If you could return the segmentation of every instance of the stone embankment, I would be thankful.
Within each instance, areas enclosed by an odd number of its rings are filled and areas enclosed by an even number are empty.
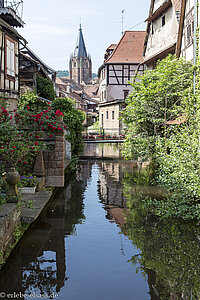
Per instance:
[[[51,198],[53,193],[53,189],[45,190],[43,186],[44,190],[40,190],[34,194],[25,194],[21,196],[23,205],[22,207],[19,203],[6,203],[0,207],[0,270],[8,258],[14,248],[30,225],[36,220],[43,210]],[[65,169],[69,166],[71,160],[65,161]]]
[[[7,203],[1,206],[0,211],[0,268],[1,268],[20,239],[31,224],[35,221],[51,198],[52,192],[50,191],[41,191],[33,195],[23,195],[22,199],[25,204],[23,208],[19,204],[11,203]]]

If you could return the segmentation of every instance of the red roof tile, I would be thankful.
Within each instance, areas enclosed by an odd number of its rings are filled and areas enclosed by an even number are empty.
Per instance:
[[[125,31],[120,41],[115,49],[111,55],[105,62],[106,63],[140,63],[143,59],[143,54],[142,56],[145,35],[145,31]]]

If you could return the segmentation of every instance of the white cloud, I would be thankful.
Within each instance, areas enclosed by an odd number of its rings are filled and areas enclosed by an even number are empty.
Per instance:
[[[72,2],[69,2],[69,0],[67,4],[66,2],[66,9],[72,13],[74,14],[72,15],[77,15],[81,17],[82,16],[89,16],[100,15],[104,12],[101,10],[97,7],[92,7],[92,5],[88,6],[84,5],[86,4],[84,3],[77,2],[79,3]]]
[[[25,33],[26,35],[26,33],[30,35],[31,34],[32,38],[34,35],[34,38],[41,37],[41,35],[47,35],[48,38],[56,35],[57,36],[64,36],[69,35],[73,32],[69,28],[65,28],[53,25],[48,24],[30,23],[23,29],[24,34]]]

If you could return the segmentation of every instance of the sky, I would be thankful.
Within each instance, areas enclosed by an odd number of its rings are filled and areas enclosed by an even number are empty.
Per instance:
[[[146,30],[146,25],[145,20],[148,16],[150,0],[60,0],[24,0],[23,9],[23,15],[22,19],[26,23],[23,29],[17,29],[20,33],[28,42],[28,46],[48,65],[56,70],[68,70],[70,54],[74,51],[78,35],[79,24],[81,18],[82,29],[87,51],[92,56],[93,72],[97,73],[98,69],[102,64],[105,51],[108,46],[112,43],[118,43],[121,37],[122,27],[122,10],[124,10],[124,30]]]

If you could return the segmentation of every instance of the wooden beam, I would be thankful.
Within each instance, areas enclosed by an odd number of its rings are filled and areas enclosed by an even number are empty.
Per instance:
[[[185,15],[186,5],[186,0],[182,0],[181,11],[179,25],[178,35],[176,47],[176,51],[175,53],[177,58],[181,57],[180,56],[182,43],[183,30],[184,26]]]

